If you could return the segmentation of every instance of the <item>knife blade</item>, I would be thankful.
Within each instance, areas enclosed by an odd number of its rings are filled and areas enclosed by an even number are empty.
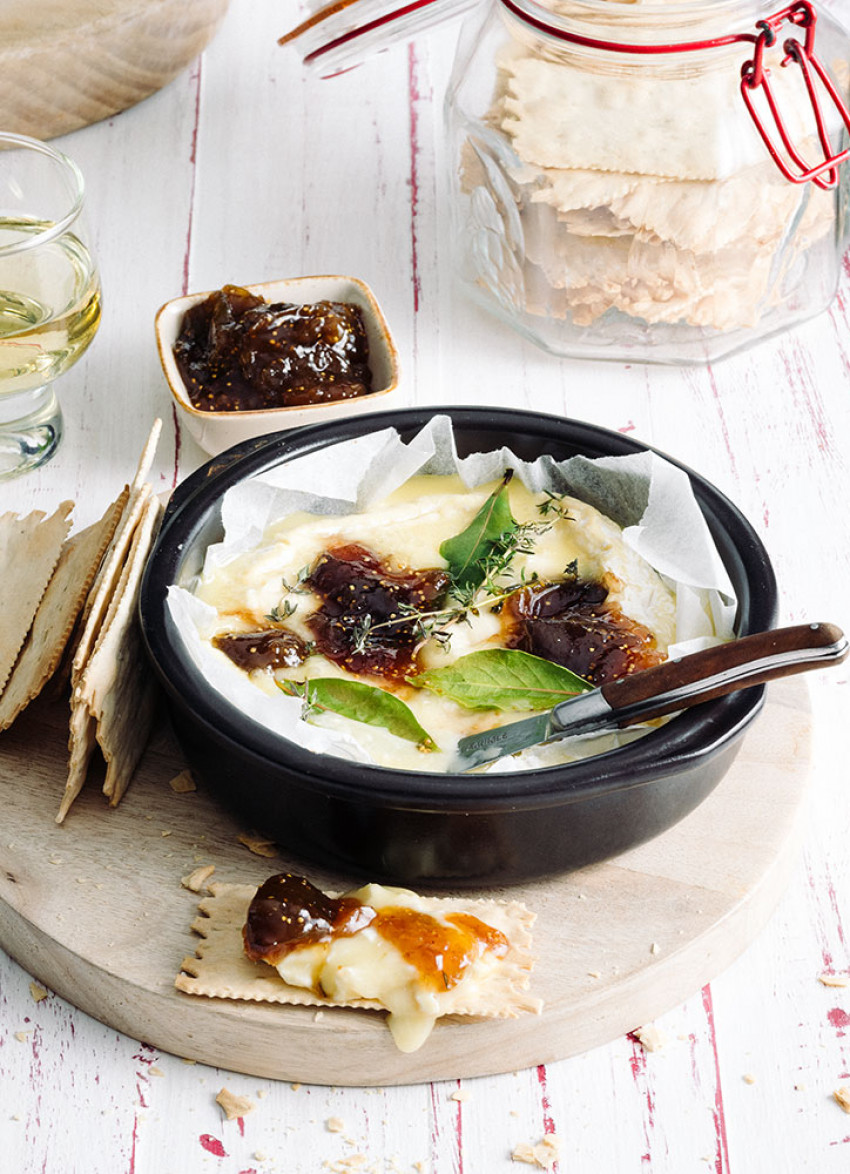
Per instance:
[[[567,737],[620,727],[666,715],[732,692],[786,676],[842,662],[850,649],[842,630],[829,623],[812,623],[770,630],[669,660],[561,702],[550,711],[460,739],[452,769],[460,774],[536,745],[540,745]]]

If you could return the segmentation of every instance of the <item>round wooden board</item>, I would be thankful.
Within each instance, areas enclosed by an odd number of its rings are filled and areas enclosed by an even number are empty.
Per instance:
[[[230,0],[76,0],[3,0],[0,10],[0,129],[48,140],[110,116],[144,99],[173,79],[204,49],[224,16]]]
[[[578,1054],[636,1028],[686,999],[728,965],[762,928],[781,894],[796,857],[800,816],[810,761],[810,721],[806,689],[797,682],[771,685],[767,706],[747,737],[731,771],[701,807],[663,836],[606,864],[509,891],[537,912],[532,992],[545,1000],[543,1014],[510,1020],[443,1019],[418,1053],[398,1053],[380,1013],[255,1005],[184,995],[173,988],[175,974],[197,941],[189,930],[198,898],[180,885],[181,878],[201,863],[213,863],[217,880],[257,884],[290,861],[260,858],[236,841],[241,828],[200,791],[178,794],[169,785],[183,764],[166,728],[159,731],[124,801],[117,810],[107,809],[93,777],[62,827],[53,821],[64,784],[67,707],[38,701],[0,740],[0,943],[30,974],[86,1012],[130,1036],[184,1057],[258,1076],[332,1085],[387,1085],[501,1073]],[[312,873],[312,879],[331,888],[347,888],[351,879]]]

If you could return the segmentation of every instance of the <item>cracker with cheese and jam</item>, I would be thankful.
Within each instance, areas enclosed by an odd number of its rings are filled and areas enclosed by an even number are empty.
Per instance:
[[[533,963],[531,931],[535,915],[516,900],[425,897],[406,889],[369,884],[338,896],[327,895],[301,876],[283,872],[270,878],[257,889],[247,884],[212,884],[192,927],[202,938],[194,955],[184,959],[175,986],[188,995],[315,1007],[348,1007],[388,1011],[388,1026],[400,1051],[411,1052],[422,1046],[439,1018],[451,1015],[484,1018],[514,1018],[523,1013],[540,1013],[542,1002],[527,992]]]

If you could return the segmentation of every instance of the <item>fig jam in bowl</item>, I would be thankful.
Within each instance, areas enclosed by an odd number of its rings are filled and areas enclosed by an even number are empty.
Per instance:
[[[363,282],[348,276],[317,276],[290,279],[192,294],[169,301],[157,313],[155,328],[160,361],[178,411],[198,445],[211,456],[241,442],[275,432],[389,407],[398,384],[398,356],[387,323],[371,289]]]
[[[222,499],[231,487],[271,473],[278,477],[289,461],[393,427],[405,443],[415,438],[437,413],[449,418],[460,457],[508,449],[520,460],[616,457],[653,453],[635,440],[583,423],[534,413],[476,408],[400,410],[330,423],[241,445],[184,481],[172,499],[142,585],[140,608],[143,637],[154,667],[165,688],[174,727],[196,779],[234,811],[242,823],[262,831],[305,864],[398,884],[469,886],[498,885],[570,871],[616,855],[665,831],[701,803],[729,769],[747,729],[763,705],[762,686],[732,694],[682,713],[633,741],[590,757],[540,768],[469,774],[385,767],[312,750],[306,737],[282,737],[216,691],[188,651],[167,604],[170,587],[198,576],[209,548],[222,540]],[[695,473],[664,457],[687,480],[738,601],[733,631],[742,636],[770,628],[775,621],[776,585],[767,554],[748,522],[720,492]]]

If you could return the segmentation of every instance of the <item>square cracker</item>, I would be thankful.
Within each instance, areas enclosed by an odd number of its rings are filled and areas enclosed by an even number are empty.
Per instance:
[[[151,494],[151,486],[144,484],[137,487],[125,487],[125,505],[109,546],[90,591],[83,610],[79,633],[75,642],[71,667],[71,684],[75,695],[81,677],[95,646],[127,558],[135,532]]]
[[[740,100],[740,79],[734,70],[711,70],[689,73],[647,67],[615,75],[588,69],[582,64],[530,54],[505,63],[507,95],[501,100],[502,125],[521,161],[549,168],[577,168],[699,180],[723,179],[747,164],[764,161],[764,146]],[[810,133],[811,105],[801,71],[775,70],[773,78],[791,139],[799,143]]]
[[[147,501],[152,495],[152,489],[145,479],[149,473],[163,422],[158,417],[154,422],[139,460],[133,480],[125,489],[124,508],[109,547],[85,605],[78,637],[75,643],[71,673],[72,687],[76,690],[87,661],[92,652],[128,555],[135,531],[140,521]]]
[[[97,675],[102,673],[109,686],[92,705],[97,718],[96,737],[107,765],[103,790],[113,807],[119,803],[128,786],[149,739],[157,711],[158,686],[143,649],[137,616],[137,604],[142,575],[155,537],[162,512],[162,504],[153,496],[148,502],[135,534],[125,570],[96,648],[81,684],[81,691],[85,697],[90,686],[94,694],[98,687]]]
[[[140,582],[162,510],[159,500],[148,493],[144,500],[119,577],[110,596],[94,649],[84,663],[73,693],[69,745],[70,751],[69,772],[57,819],[61,823],[82,788],[96,744],[100,745],[108,768],[103,790],[114,807],[124,794],[146,744],[155,718],[157,689],[142,652],[136,617],[136,606]]]
[[[35,511],[22,518],[10,512],[0,516],[0,565],[3,569],[3,604],[0,610],[0,691],[4,688],[33,622],[37,610],[57,563],[70,528],[70,516],[74,502],[65,501],[50,518],[41,511]]]
[[[39,693],[56,671],[114,530],[124,504],[123,496],[110,505],[101,519],[65,542],[51,579],[37,609],[30,633],[0,700],[0,731],[8,728],[19,714]]]
[[[272,965],[247,959],[243,949],[242,930],[256,888],[251,885],[210,884],[211,895],[199,903],[200,916],[192,924],[192,929],[202,937],[195,954],[184,959],[175,982],[177,989],[192,995],[291,1005],[383,1009],[375,1000],[353,1000],[341,1003],[317,995],[308,990],[287,984]],[[434,913],[468,913],[503,932],[510,943],[508,953],[473,986],[465,987],[463,980],[440,996],[441,1015],[455,1014],[489,1018],[514,1018],[523,1012],[540,1013],[542,1002],[526,993],[533,962],[530,929],[535,916],[519,902],[461,898],[428,898],[427,911]]]

